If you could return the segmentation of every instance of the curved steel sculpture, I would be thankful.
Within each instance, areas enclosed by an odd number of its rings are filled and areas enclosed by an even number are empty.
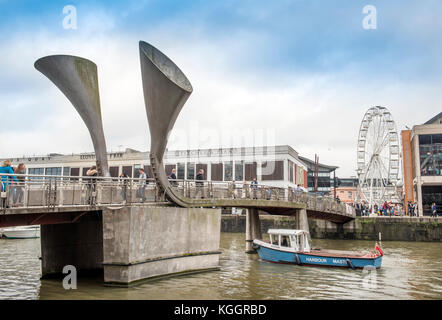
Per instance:
[[[34,64],[35,68],[42,73],[54,83],[65,95],[73,105],[80,115],[87,127],[90,133],[95,151],[98,174],[101,176],[109,176],[106,145],[102,122],[99,93],[97,72],[97,68],[96,64],[89,60],[77,56],[61,55],[53,55],[40,58]]]
[[[186,207],[191,205],[195,202],[180,195],[172,189],[165,172],[163,162],[163,157],[166,147],[169,135],[182,108],[193,90],[192,85],[184,74],[167,56],[151,45],[140,40],[139,46],[142,78],[145,106],[149,124],[151,139],[150,160],[152,168],[152,172],[159,188],[164,192],[169,199],[178,205]]]

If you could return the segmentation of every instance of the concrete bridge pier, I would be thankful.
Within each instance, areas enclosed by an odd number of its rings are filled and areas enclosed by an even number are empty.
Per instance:
[[[256,251],[253,247],[253,240],[256,239],[262,239],[261,224],[259,216],[258,209],[254,208],[252,208],[247,210],[246,219],[246,253],[256,253]]]
[[[301,209],[296,211],[296,229],[301,230],[309,231],[309,227],[307,214],[307,210],[305,209]]]
[[[103,223],[104,281],[106,285],[129,286],[142,280],[187,273],[192,273],[219,269],[221,209],[165,207],[141,206],[128,206],[119,208],[108,208],[103,210]]]

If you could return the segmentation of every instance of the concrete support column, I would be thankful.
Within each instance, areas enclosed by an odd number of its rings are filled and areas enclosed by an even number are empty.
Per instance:
[[[168,207],[128,206],[117,209],[106,208],[103,212],[103,220],[104,282],[108,285],[127,286],[145,279],[188,273],[199,272],[219,269],[219,258],[221,209],[188,208]]]
[[[307,215],[307,210],[305,209],[301,209],[296,212],[296,227],[298,230],[302,230],[309,231],[309,227]]]
[[[63,267],[70,264],[76,268],[78,275],[95,273],[93,274],[99,274],[103,272],[103,244],[102,221],[102,216],[100,212],[89,212],[77,221],[79,222],[62,224],[46,225],[41,225],[41,248],[42,278],[48,278],[62,275]]]
[[[262,239],[261,226],[258,210],[253,208],[247,210],[246,219],[246,253],[256,253],[256,250],[253,249],[253,240],[256,239]]]

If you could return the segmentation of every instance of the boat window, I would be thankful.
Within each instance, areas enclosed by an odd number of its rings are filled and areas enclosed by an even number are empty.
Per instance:
[[[282,236],[281,239],[281,246],[288,247],[290,247],[290,241],[289,236]]]
[[[279,236],[277,235],[271,235],[271,243],[274,245],[279,245]]]

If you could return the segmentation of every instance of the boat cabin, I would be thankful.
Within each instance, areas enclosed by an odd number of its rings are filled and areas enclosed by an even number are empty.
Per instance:
[[[293,250],[293,251],[310,252],[311,248],[310,241],[309,232],[304,230],[297,230],[275,229],[269,229],[268,233],[270,236],[270,243],[272,247],[289,248]]]

